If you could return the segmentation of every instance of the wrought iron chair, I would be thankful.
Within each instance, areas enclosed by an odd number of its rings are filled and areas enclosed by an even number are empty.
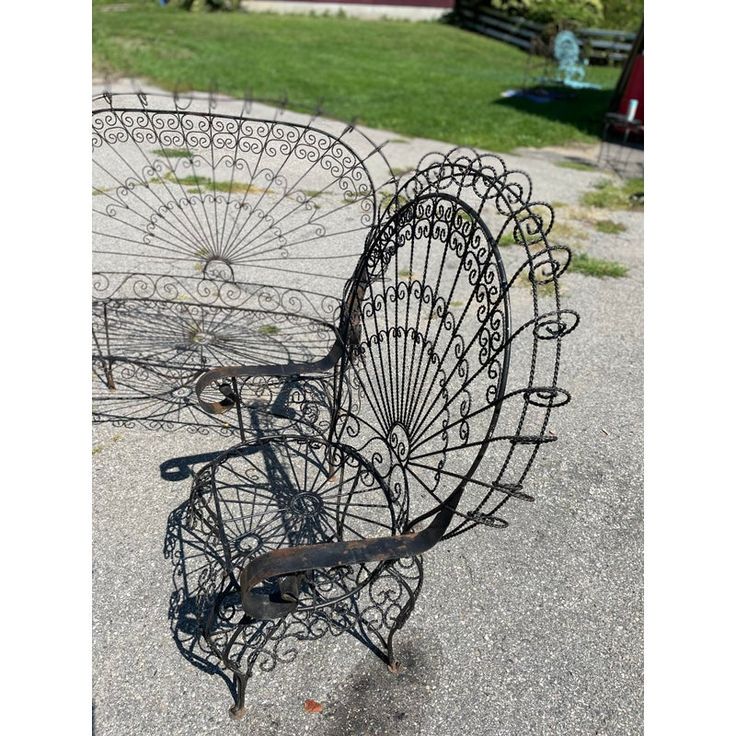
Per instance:
[[[589,60],[585,57],[585,46],[578,37],[569,29],[560,29],[558,24],[550,24],[532,39],[526,61],[522,89],[528,98],[540,101],[571,98],[575,96],[570,90],[583,89],[600,89],[600,85],[584,81]]]
[[[549,242],[552,209],[531,199],[531,183],[523,173],[508,170],[499,158],[456,150],[445,156],[428,157],[388,203],[345,295],[341,321],[345,341],[328,435],[278,434],[242,443],[207,465],[195,476],[185,528],[197,582],[197,608],[207,649],[235,677],[237,696],[231,715],[243,717],[246,684],[255,667],[267,670],[296,656],[296,642],[347,631],[367,643],[396,671],[393,639],[410,615],[422,585],[423,555],[439,541],[475,529],[502,529],[508,524],[499,514],[510,498],[533,501],[526,487],[529,470],[541,447],[557,439],[548,426],[551,412],[571,398],[558,384],[561,340],[577,326],[577,313],[561,308],[558,280],[569,263],[570,250]],[[236,375],[248,369],[235,366],[201,377],[198,392],[225,374]],[[501,248],[511,233],[514,243],[502,259]]]
[[[351,276],[377,220],[380,197],[393,195],[391,170],[379,147],[351,125],[333,122],[316,113],[307,121],[290,113],[250,100],[238,104],[223,98],[105,93],[95,98],[92,119],[94,228],[93,330],[94,420],[159,428],[246,434],[241,409],[248,406],[265,410],[295,400],[285,378],[308,367],[319,377],[303,387],[299,412],[277,409],[276,416],[305,418],[304,394],[323,396],[338,358],[337,320],[344,284]],[[238,401],[238,411],[225,415],[202,412],[194,392],[195,379],[210,368],[235,363],[266,367],[265,377],[248,381],[247,392],[234,380],[216,386],[213,395],[226,405]]]
[[[552,55],[557,65],[553,78],[544,78],[539,81],[540,84],[555,83],[574,89],[600,89],[600,85],[585,81],[586,71],[588,60],[583,57],[581,43],[577,36],[570,30],[565,29],[558,32],[552,41],[551,47]]]

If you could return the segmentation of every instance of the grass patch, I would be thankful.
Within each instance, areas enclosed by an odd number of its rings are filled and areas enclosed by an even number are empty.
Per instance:
[[[258,333],[262,335],[270,336],[274,335],[279,334],[280,330],[279,326],[273,325],[263,325],[258,328]]]
[[[512,232],[506,232],[496,241],[496,245],[502,248],[512,247],[517,245],[520,247],[525,248],[524,243],[517,243]],[[526,247],[533,253],[545,248],[545,244],[543,240],[539,240],[538,242],[528,242]]]
[[[557,238],[562,238],[566,240],[578,239],[579,240],[584,240],[588,239],[588,234],[566,222],[557,221],[554,225],[551,232],[552,235]]]
[[[211,182],[209,178],[195,175],[183,177],[177,177],[169,172],[163,177],[168,181],[179,184],[183,186],[205,186]]]
[[[258,194],[269,193],[270,190],[260,188],[254,185],[235,181],[213,181],[209,180],[203,186],[212,191],[217,191],[233,193],[249,193]]]
[[[163,177],[154,177],[148,180],[147,184],[161,184],[170,183],[178,185],[182,187],[188,187],[187,191],[190,193],[195,193],[203,189],[210,191],[233,193],[254,194],[269,194],[272,190],[260,188],[252,184],[242,182],[226,180],[227,181],[215,181],[206,176],[192,175],[180,177],[171,172],[167,172]]]
[[[627,230],[626,226],[608,219],[596,221],[595,226],[596,230],[603,233],[612,234],[617,234]]]
[[[92,450],[92,454],[93,456],[98,454],[102,452],[103,448],[103,444],[98,444],[93,446]]]
[[[618,278],[626,276],[628,272],[628,268],[619,262],[595,258],[590,256],[586,253],[574,253],[568,269],[572,272],[578,272],[590,277],[603,278],[607,277],[614,278]]]
[[[555,286],[553,282],[548,283],[537,284],[536,287],[537,296],[543,298],[553,298],[555,295]],[[533,293],[534,289],[534,284],[529,278],[519,278],[514,283],[515,287],[527,290],[529,293]],[[558,285],[561,295],[564,293],[562,285]]]
[[[379,194],[381,194],[381,199],[380,206],[382,209],[387,207],[391,204],[394,199],[394,195],[392,193],[383,191]],[[397,197],[396,205],[396,209],[398,209],[409,203],[409,199],[405,196],[400,194]]]
[[[125,12],[102,12],[103,0],[93,0],[93,65],[96,75],[119,75],[143,78],[163,88],[210,90],[214,80],[219,92],[239,98],[247,87],[258,98],[279,99],[288,94],[290,109],[309,112],[321,98],[327,115],[348,121],[357,114],[364,125],[394,131],[401,137],[418,136],[501,152],[521,146],[539,147],[598,141],[603,116],[620,73],[618,68],[590,67],[585,75],[603,86],[603,90],[579,90],[573,103],[568,100],[553,101],[541,106],[520,98],[502,98],[502,91],[519,86],[529,57],[522,49],[440,22],[410,23],[393,20],[366,21],[350,18],[240,13],[188,13],[172,2],[163,8],[150,0],[133,0]],[[452,90],[452,104],[448,105],[447,90]]]
[[[159,156],[163,156],[169,158],[191,158],[192,154],[188,150],[184,149],[166,148],[162,148],[153,150],[153,154]]]
[[[601,180],[594,185],[594,190],[585,193],[582,198],[582,203],[595,208],[631,210],[642,210],[644,202],[644,183],[642,177],[626,180],[622,185],[610,180]]]
[[[582,161],[570,160],[563,160],[555,162],[556,166],[563,168],[590,172],[599,170],[596,165]]]
[[[555,284],[552,282],[548,283],[540,284],[537,285],[537,296],[544,298],[553,298],[555,295]]]
[[[472,215],[464,210],[461,209],[457,211],[457,216],[462,222],[469,223],[475,223],[478,219]]]
[[[320,209],[322,206],[315,201],[318,197],[322,196],[325,192],[322,190],[301,190],[301,193],[307,198],[304,202],[308,202],[310,206],[316,210]]]

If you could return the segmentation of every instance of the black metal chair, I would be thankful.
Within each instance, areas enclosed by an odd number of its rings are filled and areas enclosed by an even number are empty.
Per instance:
[[[597,163],[599,168],[609,168],[622,177],[632,177],[643,174],[644,124],[642,120],[634,118],[630,120],[626,115],[616,112],[607,112],[604,117],[604,123]]]
[[[423,555],[439,541],[475,529],[502,529],[508,524],[499,514],[510,498],[531,502],[526,479],[540,447],[557,439],[549,427],[550,413],[571,398],[558,384],[561,341],[578,323],[577,313],[561,308],[558,280],[569,263],[570,251],[548,241],[554,215],[547,205],[532,200],[530,180],[495,157],[457,150],[425,159],[385,206],[368,248],[346,290],[339,333],[344,341],[328,434],[320,436],[278,433],[239,444],[206,466],[194,478],[186,526],[199,562],[197,610],[208,649],[238,683],[233,718],[243,716],[245,686],[255,667],[268,670],[279,662],[293,659],[296,642],[347,631],[371,647],[395,670],[393,638],[409,617],[422,585]],[[230,366],[200,377],[198,392],[225,376],[247,375],[248,367]],[[213,412],[227,410],[203,399],[202,407]],[[514,244],[500,254],[510,234]]]
[[[224,98],[105,93],[95,98],[92,118],[94,267],[93,292],[93,328],[94,420],[158,428],[245,434],[241,408],[263,409],[291,401],[283,377],[295,366],[311,365],[324,377],[305,391],[320,396],[336,362],[337,322],[344,284],[351,276],[377,221],[380,198],[393,195],[391,170],[379,147],[351,125],[330,121],[317,112],[306,122],[283,109],[284,100],[276,110],[249,99],[240,105]],[[202,412],[193,390],[196,379],[206,370],[234,363],[266,367],[264,379],[249,381],[247,398],[236,380],[215,386],[212,401],[239,402],[238,411],[225,415]],[[282,408],[275,415],[283,419],[291,415]],[[290,413],[304,419],[303,397],[300,411]]]

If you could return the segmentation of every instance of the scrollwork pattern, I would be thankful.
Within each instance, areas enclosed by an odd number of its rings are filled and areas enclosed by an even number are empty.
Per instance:
[[[94,421],[130,426],[136,421],[150,428],[182,428],[204,432],[215,430],[226,434],[237,430],[236,416],[213,417],[200,408],[193,387],[199,374],[219,364],[246,363],[261,365],[318,360],[330,350],[337,336],[331,322],[340,302],[326,295],[307,291],[201,278],[141,273],[94,273],[93,281],[93,374],[96,378],[93,402]],[[325,426],[326,394],[310,394],[308,398],[290,387],[288,394],[289,414],[307,426],[319,421]],[[283,381],[261,380],[261,392],[255,391],[257,380],[241,384],[242,401],[248,406],[265,408],[284,395]],[[294,410],[297,402],[304,413]]]
[[[549,241],[555,219],[551,206],[532,198],[532,183],[525,173],[508,169],[501,158],[458,148],[444,154],[432,154],[421,161],[419,170],[397,182],[397,195],[383,204],[378,228],[365,261],[366,275],[353,281],[353,292],[363,297],[351,320],[359,337],[343,371],[343,384],[350,386],[350,406],[341,406],[337,426],[341,435],[370,457],[379,458],[387,476],[397,464],[406,474],[411,512],[418,516],[443,502],[460,483],[466,487],[469,510],[456,510],[457,522],[447,536],[463,533],[478,525],[500,529],[507,525],[496,513],[510,498],[531,499],[521,488],[540,446],[556,439],[547,430],[550,413],[569,402],[570,394],[557,385],[561,340],[574,330],[579,318],[574,311],[561,308],[558,281],[571,261],[569,248]],[[498,244],[508,232],[516,243],[504,258]]]
[[[254,117],[247,112],[252,100],[237,115],[216,111],[213,100],[147,97],[145,106],[139,96],[109,95],[96,99],[92,122],[95,208],[95,255],[101,270],[110,270],[109,263],[173,263],[209,271],[213,261],[234,280],[251,280],[279,286],[286,272],[334,279],[336,284],[347,279],[378,216],[376,187],[390,180],[390,168],[380,148],[350,124],[340,130],[317,115],[307,123]],[[326,254],[332,262],[330,270],[323,269]]]
[[[332,446],[339,455],[326,457],[324,440],[266,439],[236,447],[197,474],[186,513],[180,512],[173,530],[188,546],[187,552],[174,560],[180,567],[175,580],[185,578],[190,582],[185,594],[176,599],[196,600],[199,646],[225,668],[247,679],[255,668],[266,672],[295,658],[298,642],[348,632],[368,643],[390,652],[392,632],[401,626],[417,598],[423,580],[420,557],[380,563],[354,564],[309,571],[300,575],[298,609],[284,619],[260,621],[248,618],[240,606],[237,577],[247,560],[282,545],[284,536],[292,543],[312,543],[333,539],[360,539],[396,528],[403,520],[392,513],[392,504],[376,487],[372,468],[351,450]],[[316,482],[320,476],[329,481],[328,467],[339,468],[340,478],[338,485]]]

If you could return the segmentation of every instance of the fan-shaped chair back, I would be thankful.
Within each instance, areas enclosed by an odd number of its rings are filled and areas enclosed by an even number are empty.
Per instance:
[[[547,242],[553,214],[546,205],[532,202],[528,179],[507,169],[499,159],[456,152],[427,163],[404,185],[387,209],[345,305],[355,348],[348,352],[339,432],[389,478],[393,495],[402,507],[406,502],[415,521],[429,514],[459,490],[464,498],[457,511],[460,519],[449,533],[458,533],[480,523],[501,527],[506,523],[495,513],[509,496],[525,497],[521,486],[540,445],[555,439],[546,429],[551,409],[568,401],[568,393],[556,385],[561,338],[576,326],[577,315],[560,307],[557,280],[569,261],[569,250]]]

